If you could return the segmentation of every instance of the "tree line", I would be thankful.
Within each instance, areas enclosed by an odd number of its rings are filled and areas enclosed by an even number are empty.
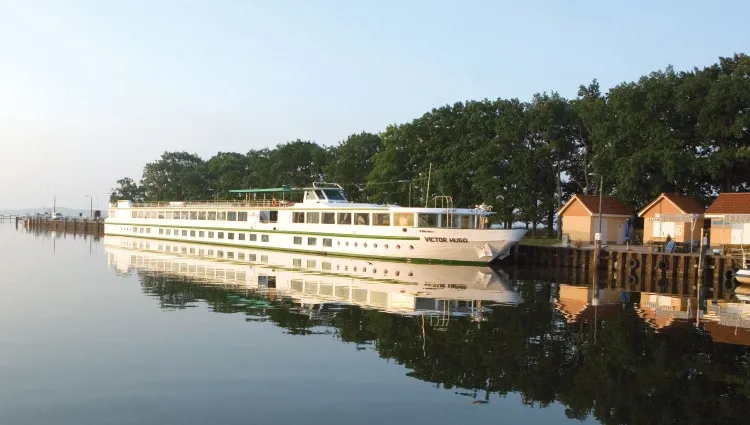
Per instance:
[[[451,195],[455,206],[492,205],[498,221],[507,225],[517,221],[553,225],[556,210],[574,193],[615,195],[635,211],[663,192],[690,194],[706,205],[720,192],[750,191],[750,57],[739,53],[706,67],[677,72],[670,66],[602,92],[597,80],[581,86],[575,99],[566,99],[556,92],[535,94],[527,103],[518,99],[474,100],[438,107],[407,123],[391,125],[378,134],[365,133],[353,134],[334,146],[323,146],[311,141],[297,140],[246,153],[220,152],[207,160],[187,152],[165,152],[159,159],[145,165],[140,182],[123,177],[111,194],[111,201],[118,199],[149,200],[230,199],[229,189],[286,185],[305,186],[314,181],[341,182],[352,200],[407,205],[432,205],[434,195]],[[601,174],[604,186],[598,188]]]

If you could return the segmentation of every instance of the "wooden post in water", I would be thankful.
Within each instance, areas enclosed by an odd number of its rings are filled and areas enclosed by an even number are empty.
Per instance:
[[[697,291],[696,300],[696,325],[700,324],[700,304],[702,285],[703,287],[705,273],[704,272],[704,259],[706,239],[704,235],[704,229],[701,229],[701,238],[699,247],[698,270],[697,282],[696,293]]]

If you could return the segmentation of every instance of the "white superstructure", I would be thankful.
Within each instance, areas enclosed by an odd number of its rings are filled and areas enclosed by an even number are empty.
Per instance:
[[[290,297],[304,306],[344,303],[402,314],[434,314],[438,313],[469,314],[492,304],[514,305],[523,302],[522,296],[514,290],[505,274],[487,267],[426,265],[307,254],[260,250],[238,247],[219,247],[215,245],[113,236],[104,236],[104,243],[109,265],[122,274],[129,274],[134,271],[161,273],[189,278],[207,283],[233,286],[240,289],[273,290],[273,294]]]
[[[485,263],[504,258],[525,233],[525,229],[489,229],[487,219],[493,212],[483,206],[472,208],[454,208],[450,198],[439,197],[434,208],[406,207],[348,202],[340,185],[315,185],[305,189],[282,188],[232,191],[246,194],[246,199],[239,201],[199,201],[135,203],[123,199],[110,206],[108,217],[105,221],[105,235],[144,237],[176,241],[184,241],[367,258],[419,262],[470,263]],[[295,202],[268,196],[303,191],[303,201]]]

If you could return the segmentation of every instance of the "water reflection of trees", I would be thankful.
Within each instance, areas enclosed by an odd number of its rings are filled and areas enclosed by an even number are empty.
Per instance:
[[[551,285],[524,284],[519,287],[525,303],[512,307],[495,306],[485,322],[474,322],[467,318],[453,318],[440,331],[427,320],[352,307],[321,315],[309,315],[288,299],[276,298],[273,308],[254,308],[238,302],[230,294],[241,294],[244,299],[260,299],[268,296],[235,287],[197,284],[178,278],[141,274],[141,284],[145,293],[158,299],[161,307],[167,309],[183,309],[204,301],[215,313],[244,313],[251,317],[261,317],[293,334],[308,334],[323,326],[340,341],[371,347],[383,358],[390,359],[410,369],[408,375],[469,396],[483,398],[485,393],[497,394],[520,393],[525,404],[544,407],[554,402],[565,404],[567,417],[581,419],[592,416],[606,424],[675,423],[748,423],[744,418],[750,406],[750,372],[747,347],[713,343],[709,336],[687,323],[656,331],[639,318],[629,304],[595,321],[589,318],[571,324],[551,306]]]

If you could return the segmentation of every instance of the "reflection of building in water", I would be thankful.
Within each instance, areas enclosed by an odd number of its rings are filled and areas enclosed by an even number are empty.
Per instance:
[[[704,330],[709,333],[715,342],[732,344],[750,346],[750,303],[740,302],[728,302],[721,300],[715,303],[710,303],[706,313],[703,317],[703,322]]]
[[[555,307],[566,319],[570,323],[582,322],[587,320],[602,319],[616,315],[621,311],[622,292],[610,289],[598,289],[582,286],[574,286],[566,284],[560,284],[558,293],[553,302]]]
[[[640,302],[636,307],[637,314],[652,327],[658,331],[670,326],[678,324],[686,323],[685,320],[695,317],[695,310],[697,306],[697,302],[696,298],[683,297],[679,295],[670,295],[646,292],[642,292],[640,296]]]
[[[486,306],[493,304],[519,304],[522,300],[519,293],[513,290],[505,274],[486,267],[451,266],[399,263],[292,253],[179,242],[172,242],[111,236],[104,237],[109,264],[121,273],[129,273],[134,270],[183,276],[202,281],[246,288],[272,289],[302,304],[301,312],[313,315],[335,308],[336,303],[351,304],[403,314],[454,315],[468,315],[480,317]]]

